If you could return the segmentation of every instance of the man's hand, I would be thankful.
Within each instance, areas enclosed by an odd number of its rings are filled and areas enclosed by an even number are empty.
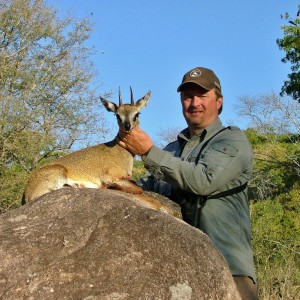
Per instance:
[[[142,130],[138,127],[135,127],[130,133],[126,133],[126,132],[120,130],[117,137],[116,138],[118,144],[132,153],[136,155],[142,156],[149,152],[150,148],[154,145],[150,137]]]

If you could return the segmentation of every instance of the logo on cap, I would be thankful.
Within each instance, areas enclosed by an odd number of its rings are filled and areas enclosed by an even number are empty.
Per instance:
[[[201,70],[197,69],[195,69],[190,72],[190,77],[195,78],[196,77],[200,77],[202,73]]]

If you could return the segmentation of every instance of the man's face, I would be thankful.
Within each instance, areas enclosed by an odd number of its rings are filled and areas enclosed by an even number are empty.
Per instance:
[[[223,99],[220,97],[218,98],[215,91],[213,90],[208,91],[202,88],[195,84],[188,84],[181,92],[181,98],[183,113],[187,123],[190,130],[191,135],[196,134],[211,124],[217,119],[218,115],[218,111],[222,104]]]

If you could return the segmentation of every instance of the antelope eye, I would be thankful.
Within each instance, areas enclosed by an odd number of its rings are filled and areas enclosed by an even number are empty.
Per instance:
[[[141,113],[138,113],[134,116],[133,121],[136,121],[140,114]]]
[[[117,121],[120,121],[121,123],[121,119],[120,115],[116,114]]]

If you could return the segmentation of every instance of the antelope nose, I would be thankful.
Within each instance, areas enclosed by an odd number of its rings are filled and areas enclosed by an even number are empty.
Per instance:
[[[125,122],[124,127],[126,131],[130,131],[131,127],[131,126],[130,122]]]

